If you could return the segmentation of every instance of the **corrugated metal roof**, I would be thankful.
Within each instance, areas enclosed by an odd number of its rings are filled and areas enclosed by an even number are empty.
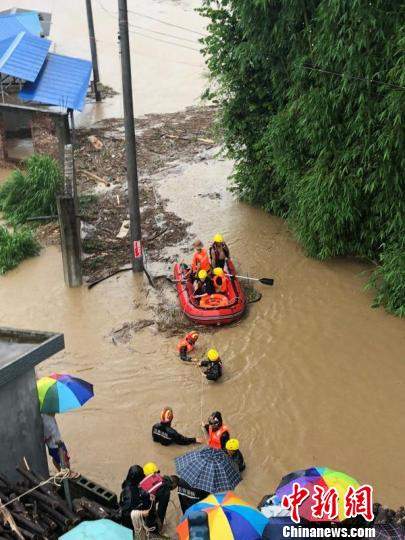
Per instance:
[[[28,81],[35,81],[42,67],[45,60],[51,44],[49,40],[43,39],[35,36],[27,32],[21,32],[13,38],[10,38],[0,41],[0,73],[4,74]]]
[[[13,25],[16,20],[23,28],[23,30],[27,31],[37,36],[41,35],[42,30],[38,13],[34,11],[27,11],[25,12],[16,12],[12,14],[6,14],[0,13],[0,23],[4,24],[8,26]]]
[[[49,36],[50,32],[51,20],[52,15],[48,12],[38,11],[39,12],[34,11],[38,15],[41,27],[41,36],[45,37]],[[32,12],[32,10],[14,7],[12,8],[0,11],[0,15],[7,15],[23,13]]]
[[[26,83],[19,95],[20,98],[27,101],[32,101],[79,110],[83,109],[90,78],[92,66],[90,61],[80,59],[51,53],[48,53],[45,63],[35,82]]]
[[[16,35],[22,32],[26,31],[26,29],[17,19],[14,15],[11,17],[0,17],[0,41]]]

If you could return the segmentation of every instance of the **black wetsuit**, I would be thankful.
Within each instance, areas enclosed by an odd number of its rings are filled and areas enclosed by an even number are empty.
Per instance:
[[[207,369],[204,369],[204,375],[205,373],[207,379],[213,381],[217,381],[222,375],[222,364],[221,360],[215,361],[215,362],[208,360],[204,360],[200,362],[200,366]]]
[[[246,466],[243,455],[240,450],[236,450],[232,455],[228,454],[232,461],[236,469],[240,472],[241,472],[245,470]]]
[[[210,295],[215,293],[215,288],[212,281],[208,276],[203,282],[199,280],[197,288],[195,292],[194,291],[194,295],[199,296],[199,295],[208,294]]]
[[[190,445],[196,443],[196,438],[192,437],[186,437],[177,432],[170,424],[166,423],[156,423],[152,428],[152,437],[154,441],[159,443],[165,446],[171,445],[172,443],[182,445]]]
[[[204,491],[193,488],[184,480],[181,478],[179,478],[178,485],[178,495],[181,507],[183,514],[187,511],[186,510],[194,504],[202,500],[210,494]]]

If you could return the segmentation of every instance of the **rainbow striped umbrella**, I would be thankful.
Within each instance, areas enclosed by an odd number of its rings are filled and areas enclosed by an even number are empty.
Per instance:
[[[189,532],[188,517],[191,512],[202,511],[208,513],[208,521],[210,536],[210,540],[261,540],[264,528],[268,523],[268,519],[261,513],[253,507],[239,498],[232,492],[215,494],[211,495],[190,507],[186,512],[181,523],[178,525],[177,530],[179,540],[189,540]]]
[[[312,496],[315,492],[315,486],[320,486],[326,490],[330,488],[335,488],[338,494],[339,499],[338,504],[338,518],[332,521],[343,521],[346,517],[344,505],[345,494],[350,485],[356,490],[360,485],[357,480],[344,473],[325,467],[312,467],[312,468],[295,471],[283,477],[276,491],[275,496],[276,504],[281,504],[283,496],[290,496],[293,490],[293,484],[297,483],[301,488],[305,488],[309,490],[309,496],[299,507],[299,516],[310,521],[330,521],[330,517],[326,515],[321,519],[313,517],[311,507],[314,503]]]
[[[43,377],[37,381],[37,387],[40,404],[40,409],[42,413],[51,414],[60,413],[79,408],[91,398],[94,396],[93,385],[81,379],[65,374],[52,373],[51,376]]]

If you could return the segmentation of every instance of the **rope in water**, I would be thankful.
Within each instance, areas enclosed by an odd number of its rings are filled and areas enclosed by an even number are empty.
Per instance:
[[[0,510],[6,507],[19,500],[30,493],[51,482],[53,482],[56,486],[60,486],[61,481],[68,479],[70,475],[70,469],[63,469],[55,475],[48,478],[48,479],[41,482],[37,485],[20,495],[16,497],[4,504],[0,504]],[[1,498],[0,501],[1,503]]]

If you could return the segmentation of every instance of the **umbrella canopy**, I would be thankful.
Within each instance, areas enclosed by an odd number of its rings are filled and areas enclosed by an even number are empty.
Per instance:
[[[71,376],[67,374],[61,374],[53,373],[47,377],[43,377],[37,381],[37,387],[40,404],[40,408],[42,413],[50,414],[61,413],[81,407],[85,403],[94,395],[93,389],[93,385],[83,380]]]
[[[133,535],[131,530],[107,519],[100,519],[102,520],[90,521],[84,521],[66,533],[59,537],[59,540],[98,540],[102,539],[115,540],[132,540]]]
[[[232,461],[226,453],[221,450],[206,447],[200,450],[189,452],[175,459],[176,470],[178,475],[192,487],[209,493],[220,492],[234,489],[241,480],[240,474],[235,468]]]
[[[210,535],[210,540],[260,540],[264,529],[269,521],[259,511],[238,497],[232,492],[211,495],[189,508],[185,514],[182,521],[177,528],[177,532],[180,540],[189,540],[189,532],[188,517],[192,512],[203,511],[208,514],[208,523]]]
[[[346,518],[344,506],[344,500],[347,489],[351,486],[356,490],[360,485],[357,480],[342,472],[337,471],[324,467],[314,467],[308,469],[295,471],[289,474],[282,479],[276,491],[275,498],[277,504],[281,504],[283,496],[290,496],[293,490],[293,484],[297,483],[301,488],[305,488],[309,490],[309,497],[299,506],[299,513],[300,517],[312,521],[330,521],[331,517],[326,514],[322,519],[314,518],[311,507],[314,503],[313,495],[315,494],[315,486],[319,486],[327,490],[334,487],[338,494],[338,519],[333,519],[333,521],[342,521]]]

